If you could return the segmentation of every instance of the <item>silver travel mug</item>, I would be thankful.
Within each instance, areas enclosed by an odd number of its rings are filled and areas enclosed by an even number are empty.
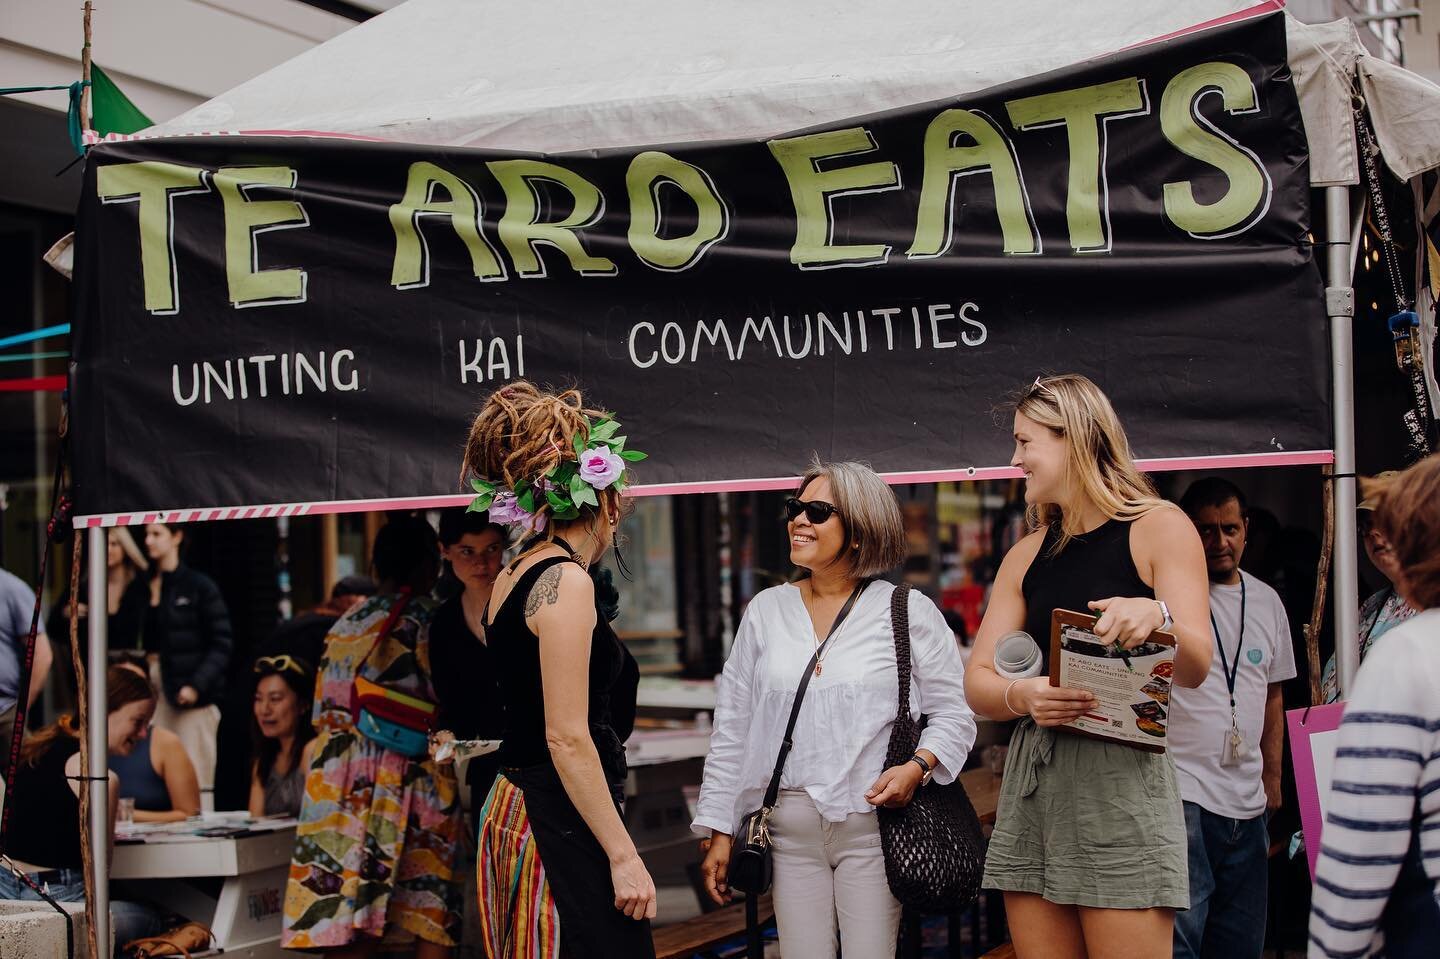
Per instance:
[[[994,667],[998,675],[1006,679],[1013,680],[1032,678],[1041,675],[1042,658],[1039,646],[1027,632],[1016,630],[1003,635],[996,643],[994,658]]]

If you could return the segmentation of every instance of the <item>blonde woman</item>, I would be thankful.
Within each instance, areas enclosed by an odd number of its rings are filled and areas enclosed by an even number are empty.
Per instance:
[[[858,463],[813,464],[787,505],[792,563],[807,573],[799,582],[765,589],[750,601],[718,685],[714,727],[693,829],[711,838],[702,868],[706,890],[717,903],[725,903],[732,838],[742,817],[758,808],[770,781],[802,674],[819,645],[826,643],[802,701],[770,826],[773,837],[773,898],[781,946],[786,959],[833,959],[842,938],[846,956],[879,957],[894,955],[901,908],[888,887],[875,809],[906,806],[923,780],[950,783],[962,768],[975,737],[976,725],[963,693],[963,665],[953,635],[935,604],[913,590],[908,599],[912,658],[911,715],[929,717],[913,758],[886,769],[887,746],[896,717],[898,677],[891,618],[892,584],[875,578],[899,566],[905,555],[903,522],[894,493],[872,470]]]
[[[1051,687],[1045,676],[1011,681],[994,669],[995,641],[1010,630],[1025,629],[1047,650],[1053,609],[1087,610],[1098,615],[1097,635],[1131,649],[1163,626],[1178,638],[1174,683],[1197,687],[1208,673],[1212,655],[1206,565],[1198,534],[1183,512],[1160,498],[1134,464],[1127,439],[1109,401],[1093,381],[1075,374],[1037,379],[1015,404],[1013,465],[1023,471],[1031,533],[1014,546],[1003,560],[975,645],[965,683],[968,699],[979,713],[994,720],[1021,719],[1012,737],[994,832],[988,849],[984,886],[1004,891],[1009,924],[1019,959],[1158,959],[1171,956],[1174,910],[1189,905],[1186,830],[1170,756],[1054,731],[1084,713],[1092,699],[1086,691]]]

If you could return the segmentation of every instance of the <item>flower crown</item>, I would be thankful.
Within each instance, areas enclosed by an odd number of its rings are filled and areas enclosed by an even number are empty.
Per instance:
[[[539,533],[546,527],[546,509],[558,522],[579,518],[581,506],[599,507],[597,492],[612,488],[619,494],[629,485],[625,465],[647,459],[647,453],[625,449],[627,435],[617,435],[621,424],[608,413],[594,423],[585,416],[589,446],[585,445],[579,432],[573,438],[574,459],[566,459],[558,446],[554,448],[563,458],[542,476],[519,479],[513,486],[476,477],[471,479],[471,486],[478,494],[467,509],[471,512],[488,511],[490,520],[503,524],[513,524],[530,533]]]

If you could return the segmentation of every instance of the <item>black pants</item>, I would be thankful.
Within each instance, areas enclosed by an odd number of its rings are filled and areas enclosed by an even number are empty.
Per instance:
[[[632,920],[615,908],[609,858],[569,798],[554,766],[549,763],[521,768],[504,768],[501,772],[523,792],[530,824],[559,915],[562,951],[567,955],[587,959],[652,959],[655,955],[649,920]],[[617,785],[613,770],[606,769],[618,811],[624,782],[623,769]]]

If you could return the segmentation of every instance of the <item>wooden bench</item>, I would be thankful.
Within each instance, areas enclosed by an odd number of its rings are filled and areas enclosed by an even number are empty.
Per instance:
[[[746,928],[744,903],[735,903],[685,921],[671,924],[655,929],[653,938],[657,959],[689,959],[697,955],[707,955],[706,951],[720,944],[744,935]],[[759,897],[759,916],[762,927],[775,915],[769,894]]]

